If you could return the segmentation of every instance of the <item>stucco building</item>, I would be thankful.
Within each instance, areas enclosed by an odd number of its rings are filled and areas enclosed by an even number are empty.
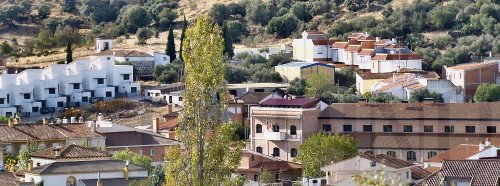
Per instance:
[[[474,63],[470,63],[458,65],[450,67],[443,67],[444,71],[444,76],[447,80],[451,81],[454,85],[462,88],[461,92],[465,93],[465,98],[467,101],[471,101],[476,91],[478,86],[483,83],[497,83],[497,79],[500,75],[500,68],[499,70],[500,62],[498,61],[486,61],[488,62]]]
[[[306,78],[311,75],[314,74],[321,74],[319,73],[331,75],[332,79],[332,81],[334,80],[335,66],[331,65],[332,64],[327,64],[315,62],[312,63],[308,62],[292,62],[285,64],[279,65],[275,67],[275,71],[279,73],[282,77],[284,79],[288,81],[291,81],[297,78]]]

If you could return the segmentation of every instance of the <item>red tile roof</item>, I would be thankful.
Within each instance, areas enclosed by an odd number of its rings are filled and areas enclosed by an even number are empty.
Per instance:
[[[359,55],[367,56],[371,56],[374,52],[374,49],[362,49],[360,53],[359,51]]]
[[[100,137],[104,137],[100,134],[92,131],[83,123],[79,124],[63,124],[53,125],[31,124],[25,124],[15,125],[12,127],[5,125],[0,125],[0,141],[8,142],[19,141],[25,141],[48,140],[64,140],[70,138],[83,138]]]
[[[495,186],[499,184],[500,172],[500,160],[447,160],[443,162],[443,166],[441,170],[429,176],[420,182],[415,185],[420,186],[438,186],[443,185],[445,180],[452,178],[464,179],[468,181],[471,186]]]
[[[332,48],[346,48],[348,46],[348,42],[335,42],[332,46]]]
[[[314,107],[319,103],[319,99],[299,98],[294,99],[276,98],[272,98],[260,103],[260,106],[265,107],[280,107],[299,108],[310,108]]]
[[[411,170],[413,179],[418,180],[422,179],[430,175],[431,173],[419,167],[415,166],[412,162],[396,158],[385,154],[371,155],[360,154],[360,156],[366,159],[380,163],[392,168],[397,169],[399,169],[407,167],[412,167]]]
[[[71,159],[92,158],[100,158],[111,157],[111,154],[105,151],[96,150],[96,149],[79,146],[71,144],[63,147],[59,149],[59,156],[55,156],[55,148],[49,148],[44,150],[31,153],[31,157],[50,159]]]
[[[481,152],[479,148],[479,145],[465,144],[461,144],[454,147],[427,160],[427,162],[430,162],[441,163],[445,160],[465,160],[470,157]],[[493,147],[494,146],[485,146],[483,150]]]
[[[419,54],[415,53],[403,54],[391,54],[381,53],[377,53],[373,58],[372,56],[372,60],[407,60],[418,59],[422,59],[422,58]]]
[[[8,172],[0,172],[0,185],[3,186],[18,186],[20,184],[20,180],[12,173]]]
[[[312,40],[313,44],[316,45],[331,45],[335,42],[334,40],[322,39],[316,39]]]
[[[377,42],[376,40],[375,45],[382,45],[386,43],[387,42],[392,41],[388,39],[383,39],[378,41]]]
[[[447,67],[447,69],[462,70],[472,70],[476,69],[489,67],[498,68],[498,66],[499,62],[493,61],[487,61],[489,62],[474,63],[470,63],[460,64],[455,66],[449,67]]]

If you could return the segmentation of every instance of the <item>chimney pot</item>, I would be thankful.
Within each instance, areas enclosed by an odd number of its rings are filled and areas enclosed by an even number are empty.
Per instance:
[[[32,171],[33,169],[33,162],[34,161],[30,160],[28,162],[28,171]]]
[[[129,179],[129,174],[128,176],[129,171],[128,166],[129,165],[129,161],[127,159],[126,164],[123,170],[124,170],[124,179],[128,181]]]
[[[479,150],[480,152],[484,150],[485,147],[483,141],[481,141],[479,145]]]
[[[160,118],[157,117],[153,119],[153,123],[152,125],[153,131],[154,133],[158,133],[159,128]]]
[[[60,157],[60,149],[61,151],[60,147],[55,147],[53,151],[54,151],[56,159],[58,157]]]
[[[168,105],[167,107],[168,111],[167,109],[168,113],[172,113],[173,111],[173,106],[172,105]]]

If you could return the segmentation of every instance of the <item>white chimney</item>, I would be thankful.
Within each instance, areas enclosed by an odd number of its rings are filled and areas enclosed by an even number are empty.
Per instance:
[[[76,123],[76,117],[70,117],[70,122],[72,123]]]
[[[490,143],[489,138],[486,138],[485,142],[484,143],[485,147],[486,147],[491,145],[491,141]]]
[[[63,124],[67,124],[69,122],[67,118],[63,118],[62,123]]]
[[[97,119],[97,121],[104,121],[104,117],[102,113],[99,113]]]
[[[154,133],[158,133],[158,131],[160,120],[158,117],[156,117],[153,119],[153,123],[152,125],[153,131]]]
[[[480,152],[483,151],[485,146],[484,145],[482,140],[479,145],[479,150]]]
[[[380,37],[376,37],[376,42],[380,41],[381,38]]]
[[[391,40],[393,44],[397,44],[397,39],[396,38],[392,38]]]

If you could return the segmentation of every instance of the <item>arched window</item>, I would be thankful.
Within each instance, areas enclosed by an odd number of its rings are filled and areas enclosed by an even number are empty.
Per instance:
[[[76,186],[76,178],[72,176],[69,176],[66,181],[66,186]]]
[[[373,155],[373,151],[365,151],[364,154],[367,155]]]
[[[279,128],[280,128],[278,124],[274,124],[273,127],[273,132],[279,132]]]
[[[416,161],[416,153],[413,151],[408,151],[407,154],[407,160],[410,161]]]
[[[280,149],[278,147],[274,147],[276,148],[273,148],[273,152],[272,156],[275,157],[281,156],[280,155]]]
[[[387,151],[386,155],[387,154],[389,156],[396,157],[396,155],[395,151]]]
[[[263,152],[262,147],[258,146],[257,148],[256,146],[256,150],[257,152],[262,154]]]
[[[256,127],[256,133],[262,133],[262,125],[261,124],[257,124]]]
[[[428,159],[429,159],[437,155],[437,152],[433,151],[429,151],[428,154]]]
[[[297,156],[297,149],[293,148],[290,150],[291,157],[293,157],[293,158]]]
[[[290,135],[297,135],[297,127],[295,125],[291,125],[290,128]]]

